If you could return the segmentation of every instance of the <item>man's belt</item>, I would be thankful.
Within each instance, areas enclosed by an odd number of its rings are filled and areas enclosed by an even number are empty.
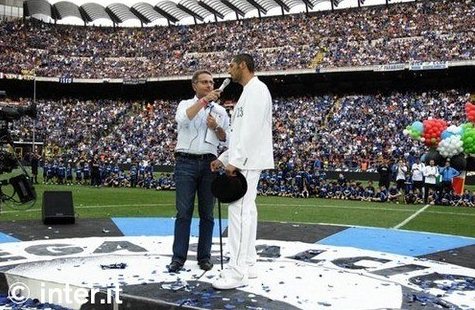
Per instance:
[[[216,159],[216,155],[210,153],[204,154],[195,154],[180,152],[176,152],[175,154],[175,158],[182,158],[198,160],[212,160]]]

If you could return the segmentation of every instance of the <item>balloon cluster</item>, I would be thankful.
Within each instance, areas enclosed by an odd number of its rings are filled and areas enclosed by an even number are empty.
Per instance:
[[[446,131],[447,127],[447,123],[441,119],[436,119],[430,118],[422,122],[418,121],[413,122],[411,125],[407,126],[403,133],[404,135],[408,135],[415,139],[422,141],[426,146],[431,147],[436,147],[442,139],[442,133]],[[449,134],[447,133],[443,135],[448,138]]]
[[[460,135],[454,135],[442,140],[438,145],[437,149],[443,157],[450,158],[463,152],[463,143]]]
[[[444,120],[440,119],[429,119],[423,121],[423,128],[424,126],[423,136],[425,145],[429,147],[434,147],[438,145],[441,140],[441,135],[443,131],[447,128],[447,124]]]
[[[403,134],[406,135],[408,135],[414,139],[420,140],[418,139],[420,139],[423,132],[424,126],[423,128],[423,123],[419,121],[415,121],[410,125],[407,126],[405,130],[403,130]]]
[[[465,110],[467,118],[470,122],[475,122],[475,105],[469,102],[467,102],[465,106]]]
[[[475,129],[472,123],[466,123],[462,125],[463,127],[462,139],[463,143],[464,152],[468,154],[475,154]]]
[[[452,166],[458,170],[475,169],[475,158],[469,155],[475,155],[475,105],[467,101],[465,108],[466,116],[469,122],[459,126],[453,125],[447,127],[447,121],[440,119],[429,118],[423,121],[415,121],[404,129],[403,134],[412,138],[420,141],[430,148],[429,152],[422,157],[427,164],[431,159],[435,160],[437,164],[442,166],[446,160],[450,160]]]

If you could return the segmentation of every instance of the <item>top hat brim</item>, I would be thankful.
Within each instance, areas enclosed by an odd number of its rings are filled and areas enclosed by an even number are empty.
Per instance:
[[[238,171],[235,176],[229,176],[225,174],[219,174],[213,181],[211,187],[212,194],[221,202],[226,203],[230,203],[238,200],[242,198],[246,194],[247,190],[247,182],[243,174]]]

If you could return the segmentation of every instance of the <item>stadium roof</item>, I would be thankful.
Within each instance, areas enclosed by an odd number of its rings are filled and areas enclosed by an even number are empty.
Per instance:
[[[229,20],[253,17],[269,16],[305,12],[372,5],[385,4],[389,2],[407,2],[415,0],[134,0],[83,0],[74,2],[61,0],[25,0],[23,4],[25,17],[34,17],[49,22],[64,24],[75,24],[113,26],[148,26],[172,24],[188,24],[224,20]]]

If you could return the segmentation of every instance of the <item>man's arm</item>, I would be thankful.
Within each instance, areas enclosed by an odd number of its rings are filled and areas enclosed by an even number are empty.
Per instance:
[[[221,91],[218,90],[214,90],[202,98],[198,100],[192,105],[188,108],[186,110],[186,114],[189,120],[191,120],[198,114],[201,109],[207,106],[209,102],[214,101],[215,101],[219,98],[220,94]]]
[[[214,131],[220,141],[226,141],[226,133],[222,127],[218,126],[214,129]]]
[[[205,97],[198,100],[192,105],[188,108],[186,110],[186,116],[187,116],[189,120],[191,120],[198,114],[201,109],[207,106],[208,102],[208,101]]]

